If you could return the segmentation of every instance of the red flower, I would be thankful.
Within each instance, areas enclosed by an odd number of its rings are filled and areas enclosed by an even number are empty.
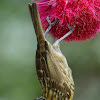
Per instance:
[[[75,27],[75,29],[72,34],[68,36],[68,37],[63,40],[68,41],[85,41],[85,40],[93,38],[98,32],[100,29],[100,0],[39,0],[41,1],[36,1],[38,8],[41,20],[44,30],[46,30],[48,26],[48,23],[46,19],[48,15],[49,16],[51,21],[53,21],[54,18],[59,21],[51,28],[50,33],[54,38],[60,38],[66,34],[69,30],[67,26],[67,23],[69,23],[69,24],[72,28]]]

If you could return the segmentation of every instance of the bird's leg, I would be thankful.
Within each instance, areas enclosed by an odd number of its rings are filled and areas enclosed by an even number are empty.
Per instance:
[[[47,34],[52,27],[53,26],[54,26],[57,21],[55,21],[55,19],[51,22],[48,16],[46,19],[49,24],[48,28],[47,29],[44,34],[45,38]]]
[[[67,25],[70,31],[64,35],[64,36],[57,40],[54,44],[58,44],[59,43],[68,36],[75,30],[75,28],[71,28],[69,24],[67,22]]]

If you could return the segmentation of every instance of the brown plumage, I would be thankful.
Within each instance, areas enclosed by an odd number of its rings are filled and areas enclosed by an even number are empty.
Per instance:
[[[43,98],[47,100],[71,100],[73,99],[74,91],[74,84],[71,71],[67,63],[66,59],[62,53],[61,52],[58,44],[57,43],[52,45],[47,41],[44,35],[44,33],[41,24],[40,18],[38,12],[36,3],[31,3],[33,4],[29,4],[29,8],[32,20],[34,26],[37,39],[37,43],[36,58],[36,69],[38,77],[39,80],[41,85],[43,94]]]

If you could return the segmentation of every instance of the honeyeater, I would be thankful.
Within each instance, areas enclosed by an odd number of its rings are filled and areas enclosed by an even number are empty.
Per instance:
[[[65,57],[62,53],[60,49],[59,42],[55,42],[53,45],[47,41],[47,39],[45,38],[41,23],[37,7],[36,3],[31,3],[33,4],[29,4],[29,8],[32,20],[36,35],[37,39],[37,43],[36,58],[36,69],[38,78],[41,85],[43,95],[42,96],[42,97],[35,99],[38,100],[71,100],[73,99],[74,91],[74,83],[72,75],[72,72],[67,63],[67,61]]]

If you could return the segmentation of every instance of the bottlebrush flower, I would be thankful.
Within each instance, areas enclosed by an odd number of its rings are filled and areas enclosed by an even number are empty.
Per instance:
[[[67,28],[67,23],[69,23],[69,24],[72,28],[75,27],[75,29],[72,34],[65,38],[64,40],[67,41],[85,41],[85,40],[93,38],[96,35],[100,29],[100,0],[39,0],[41,1],[36,1],[38,8],[41,20],[44,30],[46,30],[48,26],[48,23],[46,19],[48,15],[49,16],[51,21],[54,19],[59,21],[51,28],[50,33],[54,38],[60,38],[66,34],[69,30],[68,26]]]

